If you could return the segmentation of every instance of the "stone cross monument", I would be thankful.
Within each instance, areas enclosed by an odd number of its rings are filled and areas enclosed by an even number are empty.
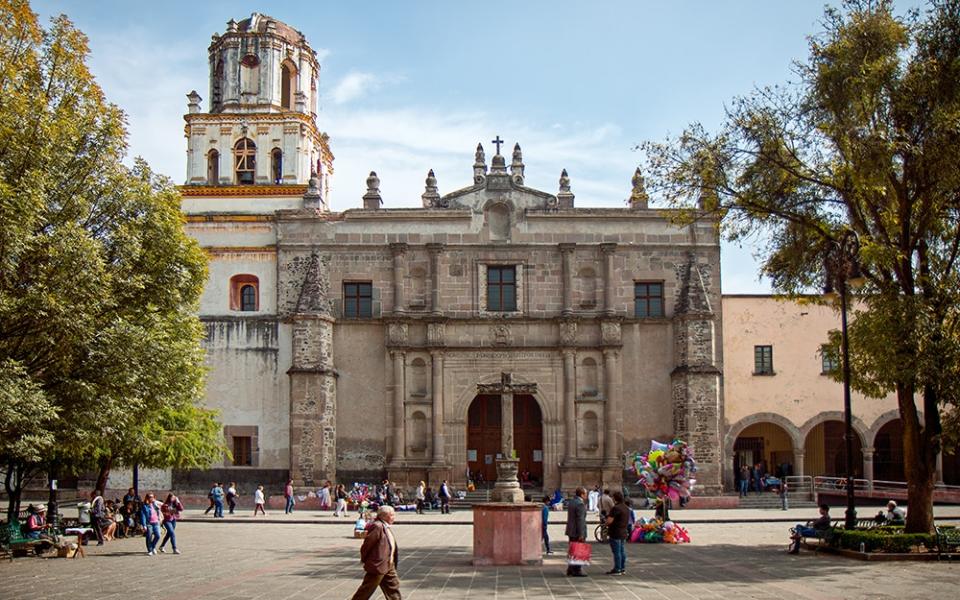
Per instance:
[[[519,483],[518,476],[519,459],[515,456],[514,443],[514,407],[513,400],[515,394],[534,394],[536,390],[536,383],[513,383],[512,373],[501,373],[501,380],[498,384],[478,384],[478,393],[482,394],[499,395],[501,399],[501,457],[496,460],[497,477],[492,496],[493,502],[521,503],[524,499],[524,495]]]

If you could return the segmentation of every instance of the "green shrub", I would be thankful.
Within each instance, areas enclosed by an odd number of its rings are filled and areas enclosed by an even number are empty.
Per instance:
[[[897,553],[904,553],[909,552],[914,548],[922,545],[928,548],[934,547],[936,543],[935,535],[925,534],[905,534],[902,527],[881,527],[876,529],[866,530],[838,530],[839,544],[841,548],[859,551],[862,543],[866,552],[875,552],[879,551]]]

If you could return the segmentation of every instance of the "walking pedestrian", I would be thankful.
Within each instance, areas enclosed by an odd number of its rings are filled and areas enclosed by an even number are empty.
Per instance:
[[[347,507],[347,494],[343,484],[338,484],[335,491],[336,509],[333,516],[337,517],[346,515]]]
[[[235,510],[236,504],[236,500],[239,495],[236,486],[236,482],[231,482],[228,487],[226,491],[226,498],[229,508],[229,514],[233,515]]]
[[[160,538],[160,524],[162,519],[161,506],[152,493],[147,493],[140,510],[140,522],[146,531],[146,543],[147,555],[152,556],[156,554],[156,548]]]
[[[292,514],[295,504],[293,487],[292,483],[293,483],[292,479],[288,479],[284,492],[284,496],[286,501],[285,514]]]
[[[788,495],[788,486],[787,482],[785,478],[781,479],[779,494],[781,501],[781,509],[784,511],[788,510],[789,506]]]
[[[739,492],[739,496],[744,497],[748,496],[751,475],[750,472],[750,468],[745,464],[740,467]]]
[[[106,508],[104,499],[101,490],[97,489],[91,493],[91,510],[90,508],[91,519],[90,524],[98,540],[97,546],[102,546],[104,543],[104,538],[102,530],[104,521],[106,514]]]
[[[599,505],[600,517],[602,521],[608,516],[614,505],[614,501],[610,493],[609,489],[604,489],[600,498]]]
[[[214,503],[214,518],[224,518],[223,510],[225,493],[223,489],[222,484],[218,482],[211,492]]]
[[[264,503],[265,505],[265,499],[262,485],[258,485],[258,486],[254,493],[254,504],[255,502],[254,516],[257,516],[258,511],[265,516]]]
[[[165,531],[163,539],[159,546],[159,553],[165,553],[165,546],[169,540],[172,548],[173,554],[180,554],[176,540],[175,530],[178,521],[184,508],[178,497],[170,492],[161,506],[162,522],[162,526]]]
[[[449,504],[451,496],[451,492],[446,480],[443,480],[439,491],[439,495],[441,506],[441,514],[449,514],[450,511]]]
[[[542,538],[544,542],[546,554],[549,555],[553,554],[550,547],[550,543],[548,531],[550,508],[550,496],[546,494],[543,498],[543,504],[541,508],[542,526]]]
[[[625,544],[629,534],[630,508],[625,504],[622,492],[616,491],[611,495],[614,503],[606,518],[609,540],[613,557],[613,568],[605,574],[613,575],[623,575],[625,571],[626,553]]]
[[[588,512],[593,513],[598,511],[600,496],[599,486],[595,486],[588,492]]]
[[[400,581],[397,574],[398,556],[398,546],[391,527],[395,518],[395,509],[387,504],[379,507],[376,520],[366,527],[366,534],[360,550],[360,555],[365,573],[362,583],[353,596],[353,600],[367,600],[380,588],[386,600],[401,600]]]
[[[319,506],[321,510],[326,510],[330,509],[332,505],[331,500],[331,490],[332,484],[328,479],[317,492]]]
[[[568,542],[585,542],[586,536],[586,507],[584,500],[586,497],[586,490],[581,487],[576,488],[574,497],[568,503],[568,510],[565,534],[568,538]],[[568,564],[566,573],[568,576],[583,577],[587,575],[582,571],[582,566],[576,565]]]
[[[214,492],[215,489],[219,484],[215,482],[211,486],[209,493],[208,491],[208,495],[209,505],[204,512],[204,516],[210,513],[210,511],[215,509]]]
[[[426,486],[424,481],[420,481],[416,489],[415,495],[416,505],[416,510],[417,514],[423,514],[423,510],[425,501],[425,490]]]

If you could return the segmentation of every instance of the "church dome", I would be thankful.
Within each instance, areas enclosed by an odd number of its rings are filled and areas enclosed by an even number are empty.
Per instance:
[[[289,43],[296,45],[304,43],[305,39],[304,34],[285,23],[270,16],[259,13],[254,13],[249,17],[242,20],[237,23],[237,30],[242,33],[271,33],[280,37]]]

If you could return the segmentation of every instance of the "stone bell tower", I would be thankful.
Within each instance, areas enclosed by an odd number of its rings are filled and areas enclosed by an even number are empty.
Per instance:
[[[317,128],[316,119],[320,66],[316,54],[299,31],[267,15],[255,13],[239,22],[230,19],[223,35],[214,34],[209,48],[209,96],[205,113],[200,95],[194,90],[188,96],[188,113],[185,117],[188,142],[187,186],[265,186],[306,185],[314,172],[323,198],[320,203],[324,210],[333,159],[326,136]]]

